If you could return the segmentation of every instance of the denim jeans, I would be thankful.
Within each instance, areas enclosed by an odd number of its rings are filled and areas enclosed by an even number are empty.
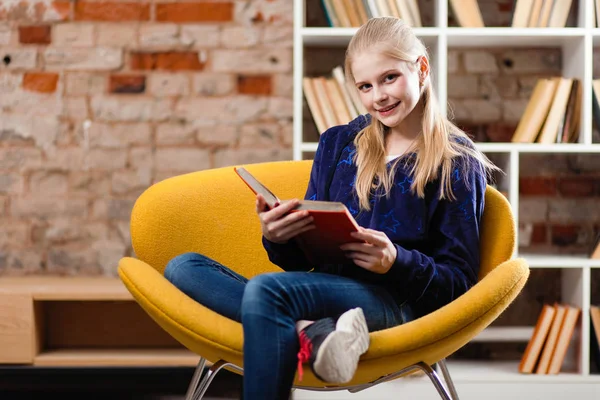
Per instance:
[[[243,399],[248,400],[288,400],[296,370],[299,345],[295,323],[300,320],[315,320],[327,317],[336,317],[352,308],[359,307],[363,308],[369,331],[381,330],[401,324],[410,318],[407,308],[398,305],[387,290],[378,286],[331,274],[311,272],[278,272],[261,274],[249,280],[206,256],[195,253],[186,253],[173,258],[168,264],[164,273],[165,278],[190,297],[206,307],[228,318],[242,323],[244,336],[244,360]]]

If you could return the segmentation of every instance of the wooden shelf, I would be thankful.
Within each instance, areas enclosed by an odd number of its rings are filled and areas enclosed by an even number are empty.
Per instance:
[[[122,283],[118,278],[104,277],[77,277],[37,276],[29,277],[8,277],[0,279],[0,293],[9,294],[31,294],[34,300],[88,300],[92,301],[105,300],[133,300],[133,298]]]
[[[196,367],[200,357],[185,349],[61,349],[59,350],[46,350],[34,357],[33,365],[37,366],[52,367],[96,367],[100,366],[121,367],[140,367],[183,366]]]
[[[0,279],[0,364],[15,364],[52,367],[102,366],[108,367],[195,366],[200,358],[188,350],[157,325],[136,302],[118,278],[102,277],[58,277],[33,276],[29,277],[12,277]]]

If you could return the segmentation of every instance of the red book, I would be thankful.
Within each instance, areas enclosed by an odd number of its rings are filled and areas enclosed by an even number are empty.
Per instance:
[[[350,234],[359,230],[359,226],[345,205],[341,202],[301,200],[299,204],[292,212],[308,210],[314,221],[315,229],[310,230],[302,233],[295,238],[307,257],[313,264],[334,263],[345,263],[349,261],[339,246],[346,243],[360,242]],[[243,167],[233,167],[238,175],[255,194],[260,194],[265,198],[267,205],[271,209],[290,200],[280,200],[277,196],[261,183]]]

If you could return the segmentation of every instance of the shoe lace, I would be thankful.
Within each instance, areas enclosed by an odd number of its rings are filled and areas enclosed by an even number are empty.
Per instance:
[[[298,359],[298,368],[297,366],[299,381],[301,382],[303,378],[303,371],[302,364],[308,362],[312,351],[312,344],[310,340],[304,331],[301,331],[299,335],[299,341],[300,347],[299,351],[297,355]]]

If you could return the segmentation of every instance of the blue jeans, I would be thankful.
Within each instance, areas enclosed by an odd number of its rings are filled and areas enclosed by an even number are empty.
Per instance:
[[[331,274],[311,272],[278,272],[261,274],[249,280],[206,256],[195,253],[186,253],[173,258],[168,264],[164,273],[165,278],[190,297],[206,307],[228,318],[242,323],[244,336],[244,363],[243,396],[244,400],[277,400],[288,399],[296,371],[299,344],[295,323],[300,320],[315,320],[327,317],[336,317],[355,307],[362,307],[370,332],[399,325],[410,319],[408,307],[398,305],[387,290],[382,287]]]

